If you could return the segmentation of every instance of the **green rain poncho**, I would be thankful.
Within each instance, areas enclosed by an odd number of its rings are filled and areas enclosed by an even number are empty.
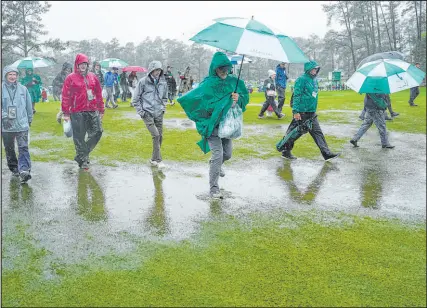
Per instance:
[[[197,88],[193,89],[177,100],[181,105],[188,117],[195,122],[198,133],[202,136],[202,140],[197,143],[204,153],[208,153],[210,149],[206,138],[210,136],[216,126],[218,126],[222,118],[228,111],[233,103],[231,95],[235,90],[237,82],[237,77],[229,74],[225,80],[218,77],[215,71],[218,67],[225,66],[230,66],[230,72],[232,64],[226,55],[221,52],[216,52],[213,57],[209,70],[209,76],[202,81]],[[239,99],[237,103],[244,112],[249,101],[249,95],[246,87],[243,81],[239,79],[239,83],[236,91],[239,95]]]
[[[21,79],[20,82],[22,85],[26,86],[30,94],[33,103],[37,103],[40,101],[41,95],[41,89],[40,87],[42,84],[40,76],[33,73],[33,69],[30,68],[26,70],[26,76]],[[27,86],[31,81],[32,83],[33,78],[37,80],[37,83],[33,83],[32,85]],[[32,71],[31,75],[28,74],[29,71]]]

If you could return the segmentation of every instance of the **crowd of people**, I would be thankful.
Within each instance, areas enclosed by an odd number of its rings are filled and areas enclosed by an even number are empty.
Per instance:
[[[61,101],[61,110],[56,119],[71,123],[72,133],[76,154],[74,159],[81,169],[88,170],[90,163],[90,154],[101,139],[103,132],[102,121],[106,108],[117,108],[117,100],[122,88],[122,102],[131,97],[130,105],[135,107],[136,113],[140,116],[152,138],[152,153],[150,164],[161,169],[165,166],[161,152],[163,137],[163,120],[166,104],[173,104],[177,90],[177,84],[169,65],[164,72],[161,61],[154,60],[149,64],[147,75],[138,80],[135,72],[131,72],[128,77],[125,71],[118,75],[118,68],[111,68],[106,74],[102,74],[99,62],[94,62],[89,71],[89,58],[83,54],[77,54],[73,66],[69,63],[64,63],[61,70],[53,81],[53,95]],[[202,139],[197,143],[204,153],[213,152],[209,164],[209,176],[210,194],[212,198],[222,198],[218,183],[219,177],[226,176],[222,166],[232,155],[232,138],[226,138],[221,135],[220,126],[225,114],[238,108],[244,113],[249,100],[249,93],[244,81],[232,74],[232,65],[226,54],[218,52],[213,55],[209,70],[209,75],[191,92],[192,82],[189,66],[180,77],[181,81],[177,99],[188,117],[196,123],[197,130]],[[8,167],[14,176],[19,176],[23,184],[31,178],[31,162],[28,146],[28,134],[35,112],[34,105],[40,98],[41,78],[30,69],[26,69],[26,75],[18,82],[19,70],[6,65],[3,72],[2,94],[2,133]],[[330,151],[317,119],[317,111],[319,87],[317,79],[320,67],[314,60],[304,64],[304,73],[296,80],[290,101],[292,112],[292,120],[284,137],[284,142],[278,149],[284,159],[297,159],[291,154],[295,141],[307,132],[311,135],[325,160],[335,159],[339,154]],[[364,100],[363,123],[350,142],[356,148],[360,139],[373,123],[378,127],[383,148],[390,149],[394,147],[389,143],[386,130],[386,109],[389,109],[391,117],[397,117],[398,113],[393,112],[389,95],[384,94],[367,93]],[[264,81],[265,93],[265,101],[258,116],[262,120],[267,109],[271,107],[279,119],[286,116],[281,112],[284,105],[288,76],[286,70],[286,63],[282,62],[273,70],[268,70],[268,78]],[[411,89],[409,105],[416,107],[414,102],[420,90],[416,87]],[[15,140],[18,145],[18,158],[15,152]],[[104,103],[103,90],[106,94]]]

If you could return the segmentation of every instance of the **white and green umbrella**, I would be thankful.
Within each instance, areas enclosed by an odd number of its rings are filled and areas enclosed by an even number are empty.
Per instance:
[[[359,93],[374,93],[389,94],[397,92],[420,85],[425,76],[424,72],[412,65],[400,59],[382,59],[370,62],[361,65],[360,67],[349,79],[346,83],[348,87]]]
[[[256,20],[236,17],[215,18],[212,23],[189,39],[197,43],[205,44],[238,54],[263,58],[291,63],[304,63],[309,61],[309,60],[295,42],[281,31],[266,25]]]
[[[30,69],[39,68],[54,66],[56,63],[52,60],[47,58],[37,57],[26,57],[18,60],[11,64],[11,66],[20,69],[25,69],[32,68]]]
[[[122,60],[117,58],[108,58],[101,61],[100,62],[101,67],[104,68],[114,68],[112,67],[122,68],[128,66],[129,66],[129,64]]]

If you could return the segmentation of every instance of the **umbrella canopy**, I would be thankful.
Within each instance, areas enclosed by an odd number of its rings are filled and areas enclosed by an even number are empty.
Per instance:
[[[280,31],[253,19],[248,19],[237,17],[227,17],[214,19],[211,25],[202,30],[189,39],[197,43],[204,44],[223,49],[230,52],[280,61],[291,63],[304,63],[309,61],[302,51],[293,40]]]
[[[362,60],[359,64],[357,68],[360,68],[363,64],[377,60],[384,59],[397,59],[404,60],[404,56],[401,52],[393,51],[389,51],[387,52],[383,52],[374,54],[367,57]]]
[[[233,65],[237,65],[242,63],[242,60],[243,56],[241,55],[231,55],[233,56],[228,56],[229,59]],[[243,61],[243,65],[244,64],[252,63],[252,60],[246,57],[245,57]]]
[[[131,72],[133,71],[138,72],[142,72],[144,73],[148,71],[146,68],[139,66],[126,66],[128,67],[124,67],[122,71],[126,72],[130,71]]]
[[[22,58],[18,60],[11,64],[11,66],[20,69],[24,69],[33,68],[31,69],[37,68],[41,68],[46,67],[53,66],[56,64],[53,60],[45,58],[37,57],[25,57],[27,58]]]
[[[350,78],[346,83],[348,87],[359,93],[372,93],[389,94],[397,92],[420,85],[425,76],[424,72],[412,65],[404,61],[397,59],[382,59],[370,62],[369,62],[362,65]]]
[[[128,63],[120,59],[116,58],[108,58],[101,61],[100,62],[101,67],[106,68],[111,68],[115,67],[119,68],[123,68],[128,66]]]

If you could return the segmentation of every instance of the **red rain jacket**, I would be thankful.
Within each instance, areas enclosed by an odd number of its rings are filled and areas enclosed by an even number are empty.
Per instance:
[[[74,65],[74,72],[67,76],[64,82],[62,90],[62,110],[65,115],[69,115],[71,113],[75,113],[85,111],[98,111],[103,114],[104,112],[104,105],[102,95],[102,91],[100,83],[98,79],[94,73],[88,72],[85,77],[78,72],[78,65],[86,61],[89,65],[89,60],[87,56],[83,54],[77,54]],[[93,98],[89,102],[87,90],[92,90]]]

